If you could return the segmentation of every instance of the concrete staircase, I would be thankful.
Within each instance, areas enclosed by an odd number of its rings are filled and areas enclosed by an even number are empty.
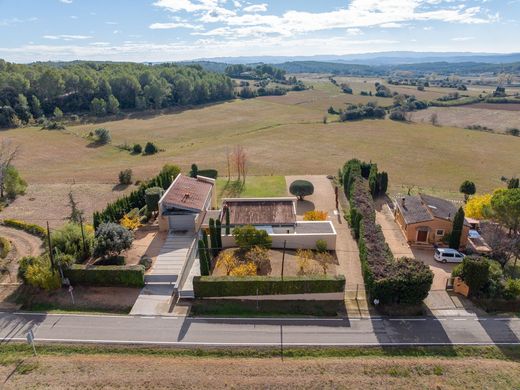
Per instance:
[[[170,233],[167,238],[150,272],[145,277],[145,286],[142,290],[133,307],[130,314],[135,315],[166,315],[171,314],[172,298],[174,294],[178,289],[179,280],[191,246],[196,238],[194,234],[179,235]]]

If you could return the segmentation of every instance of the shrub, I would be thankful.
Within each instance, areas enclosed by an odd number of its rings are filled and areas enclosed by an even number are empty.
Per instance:
[[[68,278],[73,285],[101,286],[144,287],[144,268],[142,265],[124,266],[91,266],[77,265],[77,264],[64,271],[64,275]]]
[[[256,267],[257,273],[265,275],[269,274],[272,270],[269,255],[268,249],[261,247],[255,246],[248,251],[245,255],[245,258],[248,263],[253,263]]]
[[[119,179],[119,183],[122,185],[130,185],[132,182],[132,170],[130,169],[126,169],[122,171],[121,170],[118,177]]]
[[[490,267],[490,262],[486,259],[482,257],[474,256],[467,256],[463,259],[462,266],[462,273],[461,277],[465,282],[469,286],[471,295],[478,295],[481,289],[485,286],[489,279]]]
[[[195,178],[197,177],[198,173],[198,168],[197,164],[192,164],[191,166],[191,170],[189,174],[190,177]]]
[[[400,109],[394,109],[396,110],[392,110],[389,117],[391,120],[398,121],[406,121],[406,115],[404,111]]]
[[[203,170],[198,170],[198,176],[201,176],[211,178],[216,180],[218,176],[218,171],[215,169],[205,169]]]
[[[158,204],[160,199],[164,193],[164,190],[160,187],[152,187],[145,190],[145,198],[147,209],[151,212],[158,211]]]
[[[344,276],[337,276],[311,275],[313,276],[295,277],[284,277],[283,282],[280,277],[262,276],[256,276],[236,277],[228,276],[216,277],[210,276],[194,277],[193,281],[195,296],[198,298],[210,297],[231,296],[262,295],[293,294],[343,292],[345,285],[345,280]]]
[[[315,257],[312,251],[307,249],[298,249],[296,252],[297,261],[298,265],[298,275],[302,276],[303,275],[309,274],[311,270],[310,268],[310,264],[311,260]]]
[[[18,263],[19,264],[18,273],[18,277],[24,281],[25,283],[26,281],[26,272],[28,267],[38,261],[38,257],[34,256],[26,256],[22,258],[21,258]]]
[[[67,254],[59,253],[54,256],[54,262],[57,267],[61,267],[62,270],[65,269],[69,268],[71,266],[76,262],[76,258],[74,256]]]
[[[142,146],[139,144],[134,144],[132,147],[132,153],[135,154],[141,154],[143,149],[142,150]]]
[[[11,249],[11,244],[9,240],[4,237],[1,237],[0,235],[0,258],[4,259],[5,258],[6,258]]]
[[[102,145],[107,144],[112,141],[111,140],[110,132],[107,129],[103,128],[97,128],[99,129],[95,129],[94,134],[96,138],[96,143]]]
[[[505,132],[506,134],[514,136],[520,136],[520,130],[517,128],[507,128]]]
[[[313,210],[305,212],[304,217],[304,221],[326,221],[328,217],[328,213],[326,211],[316,210]]]
[[[4,176],[3,183],[6,196],[10,199],[15,199],[17,195],[24,195],[27,187],[27,183],[21,177],[19,173],[14,166],[9,166],[5,171]]]
[[[54,121],[44,121],[42,128],[42,129],[47,130],[64,130],[65,128],[65,126],[58,122]]]
[[[3,225],[17,229],[22,230],[28,233],[39,237],[43,239],[47,237],[47,233],[46,229],[38,225],[34,224],[27,223],[23,221],[11,219],[4,219],[2,222]]]
[[[253,225],[247,225],[242,227],[237,227],[233,229],[233,235],[238,246],[243,249],[249,249],[255,246],[266,248],[270,248],[272,244],[272,240],[269,236],[265,230],[257,230]]]
[[[131,231],[135,230],[142,226],[141,223],[141,218],[139,214],[139,209],[135,209],[130,212],[126,214],[125,215],[120,221],[120,225],[127,229]]]
[[[153,261],[151,257],[146,255],[142,255],[140,259],[139,264],[143,266],[145,270],[149,270],[151,267],[153,263]]]
[[[41,256],[34,259],[27,267],[24,273],[24,277],[27,283],[32,286],[47,290],[49,291],[57,289],[61,286],[61,281],[59,273],[52,269],[51,268],[51,264],[48,256]]]
[[[100,225],[95,234],[96,242],[94,253],[95,256],[104,257],[118,256],[122,251],[130,248],[133,240],[133,235],[129,230],[115,223],[104,223]]]
[[[316,241],[316,249],[318,252],[323,253],[327,251],[328,249],[327,242],[324,240],[320,239]]]
[[[94,236],[92,231],[85,229],[81,233],[81,226],[78,224],[70,222],[62,226],[62,227],[51,232],[51,238],[53,249],[58,253],[73,256],[77,260],[84,260],[91,256],[94,242]],[[85,249],[83,246],[83,235],[85,238]]]
[[[290,186],[289,191],[292,195],[296,196],[300,199],[298,200],[303,200],[305,196],[307,196],[312,195],[314,191],[314,187],[312,183],[308,181],[304,180],[297,180],[293,182],[292,182]]]
[[[144,148],[144,154],[147,155],[152,155],[157,153],[158,152],[158,148],[157,147],[154,143],[150,142],[147,142]]]
[[[514,279],[510,278],[506,280],[504,290],[504,298],[511,300],[515,299],[519,297],[520,297],[520,279]]]
[[[317,261],[321,268],[324,275],[326,275],[329,267],[329,265],[333,263],[334,257],[329,253],[325,250],[324,251],[318,252],[315,256],[315,260]]]
[[[257,266],[252,262],[246,262],[248,263],[244,263],[240,264],[231,271],[229,275],[231,276],[240,277],[249,276],[253,276],[257,274]]]

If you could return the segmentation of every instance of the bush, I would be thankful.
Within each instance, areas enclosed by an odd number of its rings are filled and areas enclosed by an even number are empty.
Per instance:
[[[316,210],[313,210],[305,212],[304,217],[304,221],[326,221],[328,217],[328,213],[326,211]]]
[[[146,271],[150,269],[153,263],[153,261],[151,257],[146,255],[143,255],[140,259],[139,264],[143,266]]]
[[[142,146],[139,144],[134,144],[132,147],[132,153],[135,154],[141,154],[142,152]]]
[[[269,236],[265,230],[257,230],[254,226],[250,225],[244,225],[246,226],[238,227],[234,228],[232,233],[238,246],[243,249],[249,249],[255,246],[266,248],[270,248],[272,244],[272,240]]]
[[[195,296],[198,298],[228,296],[240,296],[257,295],[297,294],[343,292],[345,287],[345,280],[344,276],[328,276],[321,275],[317,276],[293,277],[284,277],[283,282],[280,277],[260,276],[252,276],[240,277],[224,276],[216,277],[210,276],[194,277],[193,281]]]
[[[257,275],[257,267],[255,263],[251,262],[246,262],[248,263],[242,263],[232,269],[229,275],[232,276],[239,277],[252,276]]]
[[[65,128],[65,126],[58,122],[54,121],[45,121],[42,127],[42,129],[47,130],[64,130]]]
[[[94,253],[95,256],[105,257],[118,256],[122,251],[130,248],[133,240],[133,235],[129,230],[115,223],[102,223],[99,227],[95,234],[96,242]]]
[[[520,279],[514,279],[510,278],[506,280],[503,294],[505,299],[512,300],[516,299],[520,297]]]
[[[52,231],[51,234],[51,239],[53,250],[59,253],[72,256],[79,261],[87,259],[91,256],[94,244],[94,236],[92,232],[86,229],[84,229],[82,234],[80,225],[72,222],[66,224],[60,228]],[[83,248],[83,235],[85,238],[85,248]]]
[[[164,190],[160,187],[152,187],[145,190],[145,198],[147,209],[151,212],[158,211],[158,204],[160,199],[163,195],[164,194]]]
[[[4,259],[5,258],[6,258],[11,249],[11,244],[9,240],[4,237],[1,237],[0,235],[0,258]]]
[[[245,255],[246,262],[255,264],[257,273],[265,275],[268,274],[272,271],[271,263],[270,262],[269,253],[268,249],[256,246],[248,251]]]
[[[96,266],[121,266],[125,265],[126,262],[124,256],[111,256],[113,257],[108,257],[98,260],[93,264]]]
[[[51,268],[50,259],[46,256],[41,256],[34,259],[27,267],[24,273],[25,280],[29,285],[50,291],[60,288],[61,284],[61,281],[59,273]]]
[[[10,199],[15,199],[17,195],[24,195],[27,187],[27,183],[21,177],[19,173],[14,166],[9,166],[5,171],[3,183],[6,196]]]
[[[517,128],[507,128],[505,132],[506,134],[514,136],[520,136],[520,130]]]
[[[120,221],[120,225],[127,229],[131,231],[138,229],[141,225],[141,217],[139,214],[139,208],[138,210],[137,208],[132,210],[123,217]]]
[[[211,178],[216,180],[218,176],[218,171],[214,169],[205,169],[203,170],[198,170],[198,176],[201,176]]]
[[[391,112],[389,117],[391,120],[398,121],[406,121],[406,115],[404,111],[400,109],[396,109]]]
[[[28,267],[38,261],[38,257],[32,256],[27,256],[25,257],[24,257],[19,260],[18,277],[24,281],[24,282],[28,281],[26,279],[26,274]]]
[[[142,265],[124,266],[94,266],[75,265],[64,271],[64,274],[73,285],[98,286],[144,287],[144,268]]]
[[[484,287],[489,280],[490,268],[490,262],[483,257],[475,256],[467,256],[463,259],[462,266],[462,272],[461,277],[468,286],[469,286],[471,295],[478,295],[483,287]]]
[[[155,144],[151,142],[147,142],[144,149],[144,154],[147,155],[152,155],[158,153],[158,149]]]
[[[110,132],[107,129],[103,128],[99,128],[94,131],[94,134],[96,138],[96,143],[102,145],[107,144],[112,141],[111,140]]]
[[[3,225],[17,229],[22,230],[28,233],[39,237],[43,239],[47,238],[47,233],[46,229],[38,225],[34,224],[27,223],[23,221],[11,219],[4,219],[2,222]]]
[[[119,179],[119,183],[122,185],[130,185],[132,182],[132,170],[130,169],[126,169],[122,171],[121,170],[118,177]]]
[[[303,200],[305,196],[307,196],[312,195],[314,191],[314,187],[312,183],[308,181],[304,180],[297,180],[293,182],[292,182],[290,186],[289,191],[292,195],[296,196],[300,199],[298,200]]]
[[[328,250],[328,246],[326,241],[321,239],[316,241],[316,250],[321,253],[323,253],[327,251]]]

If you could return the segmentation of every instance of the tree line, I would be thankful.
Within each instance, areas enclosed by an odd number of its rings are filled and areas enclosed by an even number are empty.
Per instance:
[[[149,65],[132,63],[84,62],[16,64],[0,60],[0,127],[15,127],[45,117],[84,113],[89,111],[96,116],[115,114],[121,109],[135,110],[156,109],[174,106],[193,105],[234,98],[232,80],[225,75],[206,71],[199,65],[181,66],[174,64]]]

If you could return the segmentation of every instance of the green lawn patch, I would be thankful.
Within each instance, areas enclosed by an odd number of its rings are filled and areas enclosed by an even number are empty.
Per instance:
[[[287,196],[286,184],[284,176],[247,176],[245,184],[234,179],[228,181],[226,177],[217,179],[217,186],[218,204],[222,198],[245,197],[274,197]]]

